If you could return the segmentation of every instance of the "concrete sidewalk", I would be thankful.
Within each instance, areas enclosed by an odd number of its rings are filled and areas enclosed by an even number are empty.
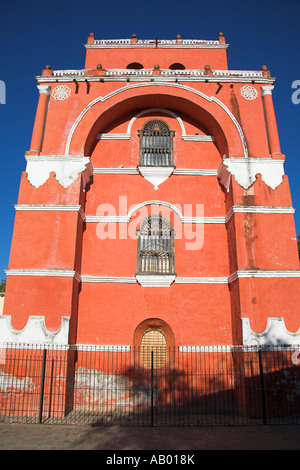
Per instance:
[[[0,450],[104,450],[108,451],[115,450],[300,450],[300,425],[276,426],[196,427],[192,428],[174,427],[136,427],[60,425],[16,424],[6,424],[0,423]]]

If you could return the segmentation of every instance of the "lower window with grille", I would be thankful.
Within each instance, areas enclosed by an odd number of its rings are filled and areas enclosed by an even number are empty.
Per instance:
[[[175,270],[174,255],[174,231],[170,222],[167,218],[160,214],[152,214],[142,221],[139,231],[137,232],[138,238],[137,269],[137,274],[174,274]]]

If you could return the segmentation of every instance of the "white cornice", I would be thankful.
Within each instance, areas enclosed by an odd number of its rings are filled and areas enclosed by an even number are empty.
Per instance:
[[[226,224],[228,222],[234,213],[249,213],[270,214],[294,214],[296,210],[292,207],[282,207],[276,206],[278,207],[264,206],[232,206],[226,215],[225,220]]]
[[[228,284],[228,277],[220,277],[216,276],[214,277],[176,277],[175,282],[177,284]]]
[[[76,280],[80,282],[80,276],[76,271],[70,270],[48,269],[6,269],[5,272],[7,276],[23,276],[46,277],[64,277],[75,278]]]
[[[229,283],[242,278],[296,278],[300,277],[300,270],[272,270],[274,271],[268,270],[239,270],[229,276],[228,281]]]
[[[229,47],[229,44],[220,43],[219,40],[209,40],[187,39],[182,39],[179,41],[170,39],[166,40],[157,40],[139,39],[135,41],[137,42],[132,42],[131,39],[109,39],[107,40],[94,40],[93,44],[85,44],[85,49],[97,49],[128,48],[135,49],[152,48],[156,49],[167,48],[174,48],[178,49],[193,48],[200,49],[204,48],[215,49],[215,48],[226,49]]]
[[[177,284],[224,284],[232,282],[238,279],[247,278],[300,278],[300,270],[238,270],[229,276],[197,277],[182,277],[178,276],[173,280]],[[9,276],[19,276],[58,277],[66,277],[75,278],[77,281],[85,283],[117,283],[134,284],[138,281],[136,276],[129,277],[117,276],[79,275],[76,271],[68,270],[47,269],[49,270],[38,269],[34,270],[30,269],[8,269],[4,272]],[[158,277],[165,277],[163,276],[155,276]]]
[[[80,344],[76,344],[76,350],[88,351],[107,352],[130,352],[131,348],[129,345],[100,345]]]
[[[85,215],[85,222],[92,223],[129,223],[131,216],[128,215],[124,216],[93,216]],[[181,216],[181,223],[198,224],[225,224],[225,217],[195,217]]]
[[[131,284],[135,284],[136,282],[136,278],[134,277],[130,277],[110,276],[100,276],[82,275],[81,277],[81,281],[85,283],[123,283],[127,284],[127,283]]]
[[[93,168],[93,174],[125,174],[138,175],[139,173],[138,169],[135,167],[131,168]]]
[[[172,175],[203,176],[217,176],[219,170],[213,169],[195,169],[175,168]],[[93,168],[93,174],[126,174],[137,175],[140,173],[136,167],[130,168]]]
[[[241,76],[241,77],[221,75],[199,75],[182,76],[178,75],[168,76],[155,75],[143,76],[134,75],[129,77],[124,74],[116,76],[107,74],[103,76],[87,75],[68,75],[55,77],[53,76],[37,76],[36,79],[37,83],[71,83],[75,80],[78,82],[94,82],[99,83],[100,81],[111,82],[138,82],[161,81],[166,83],[169,82],[187,82],[196,83],[200,82],[207,83],[213,82],[214,83],[253,83],[253,81],[258,84],[275,84],[276,78]]]
[[[81,205],[57,205],[45,204],[41,205],[37,204],[17,204],[15,205],[14,206],[16,211],[72,211],[77,212],[81,210]]]

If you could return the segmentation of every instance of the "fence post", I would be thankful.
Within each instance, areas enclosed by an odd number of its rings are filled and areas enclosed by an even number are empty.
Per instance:
[[[43,402],[44,394],[44,386],[45,378],[46,360],[47,350],[45,349],[44,348],[43,353],[42,367],[41,378],[41,383],[40,396],[39,411],[39,415],[38,420],[39,418],[39,423],[42,423]]]
[[[262,411],[263,415],[263,424],[265,425],[267,424],[266,411],[265,393],[264,376],[263,368],[262,355],[262,351],[260,347],[258,351],[259,357],[259,366],[260,374],[261,394]]]

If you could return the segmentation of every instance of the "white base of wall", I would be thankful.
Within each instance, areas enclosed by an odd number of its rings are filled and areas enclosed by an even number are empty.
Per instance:
[[[0,343],[44,344],[63,345],[68,345],[69,325],[70,317],[62,317],[61,326],[56,332],[49,332],[45,325],[45,316],[30,316],[26,325],[22,330],[17,330],[12,327],[10,315],[4,315],[0,317]]]
[[[300,327],[296,333],[287,331],[286,326],[285,328],[284,318],[280,317],[270,317],[267,322],[267,326],[264,332],[259,333],[255,332],[251,329],[250,322],[249,318],[242,318],[243,344],[245,346],[255,346],[296,345],[300,345]]]

